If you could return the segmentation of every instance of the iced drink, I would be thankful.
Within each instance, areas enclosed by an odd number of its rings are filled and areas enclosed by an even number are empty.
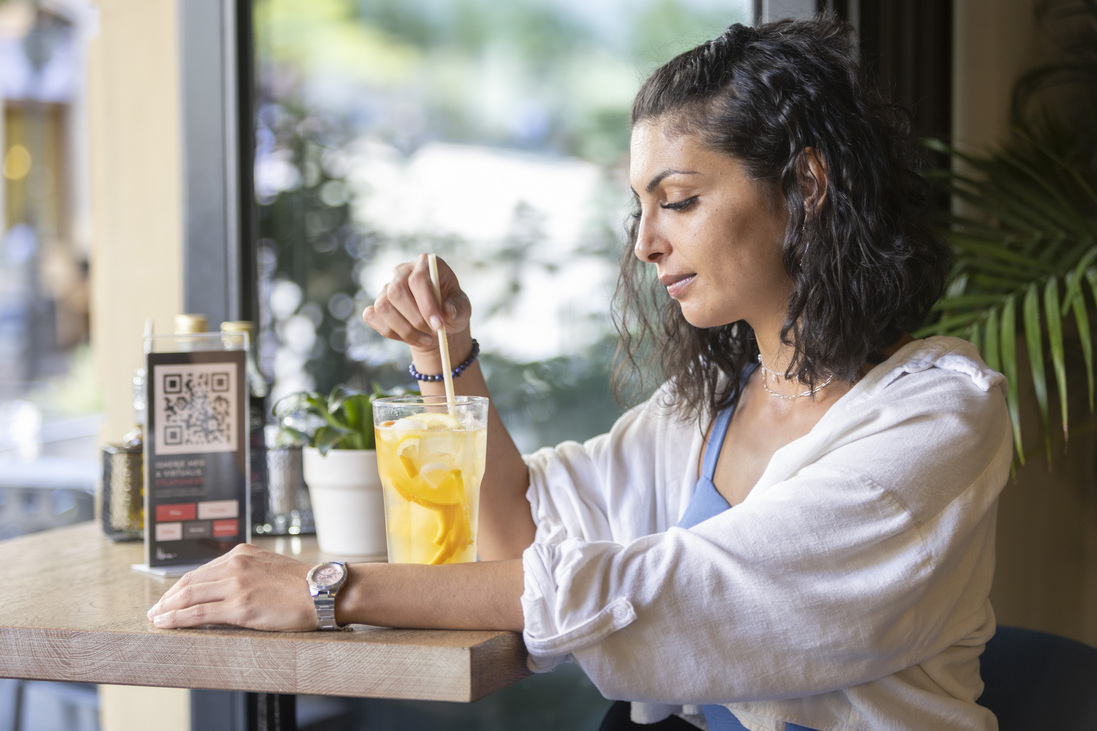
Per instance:
[[[477,517],[480,485],[485,469],[487,399],[479,397],[458,397],[451,410],[443,397],[394,397],[375,400],[374,411],[378,468],[384,492],[389,562],[398,563],[442,564],[475,561]]]

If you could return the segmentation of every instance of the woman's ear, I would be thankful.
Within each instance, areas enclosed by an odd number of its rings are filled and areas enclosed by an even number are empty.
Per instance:
[[[828,172],[826,162],[815,148],[806,146],[801,157],[801,192],[805,207],[805,214],[809,215],[817,212],[825,200],[828,186]]]

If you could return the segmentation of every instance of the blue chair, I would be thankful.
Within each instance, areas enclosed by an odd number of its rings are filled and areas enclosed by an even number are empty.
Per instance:
[[[1031,731],[1035,729],[1054,729],[1058,731],[1097,731],[1097,649],[1076,641],[1049,633],[1000,625],[981,658],[981,671],[985,689],[978,702],[996,714],[1000,731]]]

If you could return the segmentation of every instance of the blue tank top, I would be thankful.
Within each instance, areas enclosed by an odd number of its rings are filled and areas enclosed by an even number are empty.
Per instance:
[[[679,527],[687,529],[730,508],[729,503],[717,491],[713,481],[713,476],[732,415],[734,407],[729,407],[718,414],[710,434],[703,458],[701,472],[691,499],[679,523]],[[712,704],[701,706],[710,731],[748,731],[727,708],[721,705]],[[785,731],[812,731],[805,727],[787,722]]]

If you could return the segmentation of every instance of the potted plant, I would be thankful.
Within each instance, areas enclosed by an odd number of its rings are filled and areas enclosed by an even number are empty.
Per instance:
[[[323,553],[341,556],[379,556],[387,553],[383,497],[377,466],[371,401],[382,392],[364,393],[339,385],[326,396],[315,392],[296,392],[278,400],[273,410],[281,425],[281,439],[303,444],[303,476],[310,495],[319,548]]]

